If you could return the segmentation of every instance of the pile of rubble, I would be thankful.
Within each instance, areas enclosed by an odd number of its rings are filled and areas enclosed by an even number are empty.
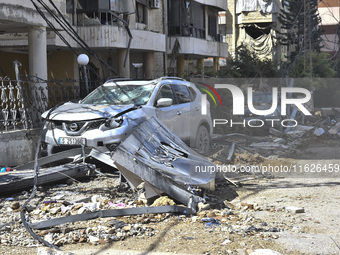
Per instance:
[[[301,147],[306,147],[310,140],[315,140],[316,138],[325,139],[340,139],[340,111],[333,108],[322,108],[321,110],[316,112],[316,116],[312,117],[308,120],[304,120],[303,123],[291,128],[287,128],[280,130],[271,127],[267,136],[250,136],[245,134],[235,133],[220,136],[220,134],[213,138],[213,151],[209,158],[225,163],[232,163],[239,164],[240,160],[244,163],[261,163],[261,157],[275,156],[278,157],[289,157],[298,153]],[[241,158],[243,153],[248,159],[244,160]],[[249,159],[249,154],[258,159]]]
[[[244,203],[238,200],[231,202],[225,199],[230,190],[226,183],[218,183],[216,193],[207,194],[206,198],[211,204],[199,204],[200,210],[196,216],[167,213],[159,214],[147,214],[132,216],[101,218],[85,221],[72,222],[58,226],[41,230],[34,230],[37,234],[53,245],[60,246],[79,243],[104,244],[135,238],[148,238],[159,235],[163,225],[175,221],[179,221],[188,226],[194,224],[201,231],[208,234],[214,233],[220,235],[224,240],[220,245],[235,243],[238,238],[247,238],[269,242],[280,237],[276,233],[284,231],[287,227],[286,223],[275,222],[271,223],[265,222],[261,219],[254,217],[253,212],[263,211],[273,213],[287,213],[288,209],[283,208],[272,205],[263,205]],[[138,198],[138,194],[125,187],[120,186],[118,178],[108,180],[104,177],[98,177],[89,182],[79,182],[67,185],[62,184],[54,186],[46,190],[41,187],[32,203],[35,206],[29,207],[29,221],[33,223],[71,215],[85,214],[92,211],[118,208],[122,209],[143,206],[158,206],[175,205],[174,201],[167,197],[161,197],[148,205]],[[21,206],[28,196],[27,191],[15,196],[1,199],[1,218],[0,241],[2,246],[14,246],[37,247],[42,245],[33,239],[22,225],[19,214]]]

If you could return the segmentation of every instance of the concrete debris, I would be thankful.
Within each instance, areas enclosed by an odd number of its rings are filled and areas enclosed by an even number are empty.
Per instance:
[[[167,196],[164,196],[157,198],[153,203],[151,206],[163,206],[172,205],[176,205],[176,203],[171,199]]]
[[[305,212],[304,208],[297,207],[293,206],[289,206],[285,208],[286,211],[294,213],[303,213]]]
[[[329,134],[334,135],[338,134],[340,131],[340,122],[338,122],[328,130],[328,132]]]
[[[262,163],[264,161],[264,157],[257,153],[253,154],[251,154],[247,151],[243,152],[245,153],[235,153],[235,158],[234,162],[235,164],[240,163],[246,163],[253,164]]]
[[[195,211],[199,202],[204,202],[204,199],[196,194],[195,187],[213,190],[215,189],[215,173],[205,170],[215,165],[192,150],[181,140],[177,137],[167,128],[154,118],[150,118],[136,127],[133,133],[122,142],[110,156],[95,150],[90,153],[91,156],[109,165],[116,167],[125,178],[131,187],[135,190],[143,181],[147,199],[165,193]]]
[[[93,244],[98,244],[100,239],[98,237],[90,235],[89,238],[89,242]]]
[[[210,208],[210,204],[206,204],[201,202],[199,203],[198,204],[198,210],[199,212],[205,210],[209,210]]]
[[[223,245],[225,245],[232,242],[231,240],[227,239],[223,241],[222,244]]]
[[[290,157],[299,153],[299,148],[306,145],[306,142],[312,141],[313,137],[320,137],[320,139],[340,139],[340,111],[333,109],[326,109],[327,115],[322,115],[322,111],[320,111],[319,116],[307,119],[310,121],[303,121],[304,125],[299,124],[283,131],[277,129],[273,127],[269,127],[269,134],[265,136],[260,136],[256,137],[239,134],[217,135],[213,140],[213,150],[210,158],[225,164],[238,163],[236,162],[244,160],[240,155],[246,152],[253,155],[259,154],[264,157],[267,157],[275,155],[279,157]],[[230,152],[234,153],[231,161]]]
[[[319,136],[323,135],[325,132],[326,131],[322,128],[319,128],[315,129],[313,133],[315,134],[313,135]]]

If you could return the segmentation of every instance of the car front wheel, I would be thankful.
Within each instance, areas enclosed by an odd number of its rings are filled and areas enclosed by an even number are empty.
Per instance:
[[[210,134],[208,130],[205,126],[200,126],[198,129],[196,137],[196,146],[197,152],[206,156],[209,155],[211,142]]]

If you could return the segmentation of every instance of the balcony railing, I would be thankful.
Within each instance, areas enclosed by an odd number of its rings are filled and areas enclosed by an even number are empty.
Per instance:
[[[192,26],[185,25],[179,26],[169,25],[169,35],[178,36],[189,36],[197,38],[205,39],[206,38],[205,31],[207,30],[200,28],[199,28]]]
[[[77,9],[77,16],[78,26],[102,25],[117,25],[118,21],[121,20],[117,14],[110,10],[106,9]]]

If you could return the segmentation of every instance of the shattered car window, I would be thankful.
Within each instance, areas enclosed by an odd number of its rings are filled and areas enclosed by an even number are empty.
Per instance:
[[[120,85],[119,87],[114,85],[110,86],[102,86],[98,88],[85,98],[80,104],[92,104],[115,105],[125,105],[130,104],[141,105],[145,105],[148,101],[156,85],[150,84],[146,85]]]

